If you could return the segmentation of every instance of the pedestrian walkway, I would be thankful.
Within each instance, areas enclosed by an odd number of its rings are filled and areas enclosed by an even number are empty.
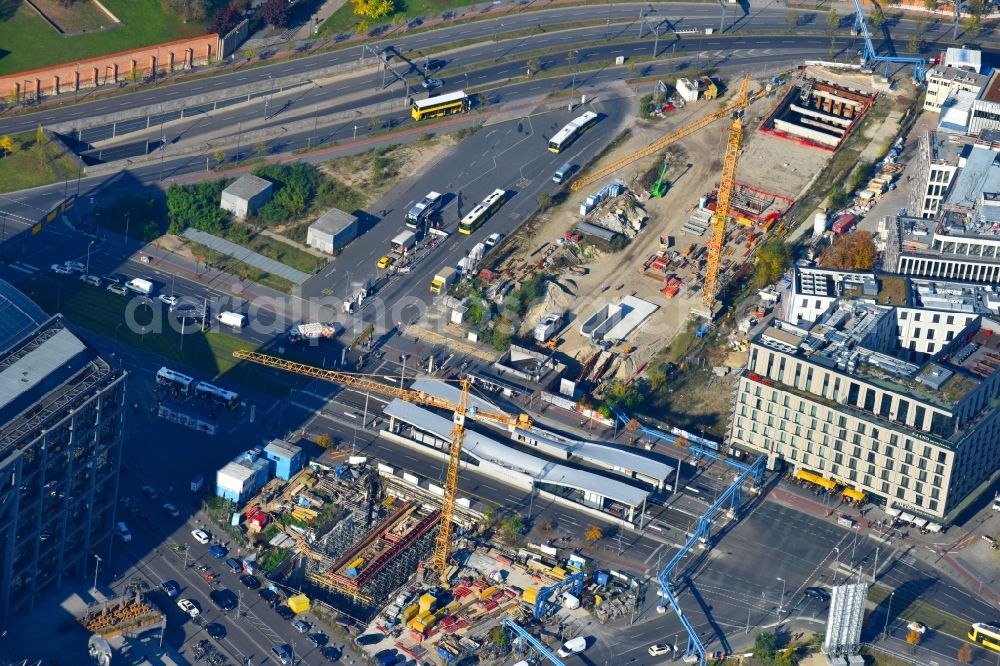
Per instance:
[[[281,277],[299,285],[309,279],[310,275],[229,241],[199,230],[188,228],[183,232],[185,237],[221,253],[274,275]]]

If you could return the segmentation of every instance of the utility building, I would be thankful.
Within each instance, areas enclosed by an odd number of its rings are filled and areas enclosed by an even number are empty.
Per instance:
[[[262,450],[254,449],[242,453],[216,473],[216,495],[240,505],[255,494],[269,480],[271,463],[264,455]]]
[[[274,439],[264,449],[264,456],[273,463],[274,476],[283,480],[289,480],[303,469],[306,457],[301,447],[279,439]]]
[[[226,188],[221,195],[220,207],[230,212],[238,219],[242,219],[255,212],[271,198],[273,185],[270,181],[251,175],[244,175]]]
[[[328,254],[333,254],[340,250],[357,237],[359,222],[357,217],[336,208],[331,208],[308,227],[306,244]]]
[[[954,303],[944,295],[961,286],[913,281],[907,285],[915,304],[907,306],[882,306],[883,291],[835,299],[821,312],[788,314],[798,325],[778,320],[751,338],[749,364],[738,380],[729,429],[731,445],[767,455],[769,468],[782,464],[822,480],[824,484],[841,486],[853,497],[868,496],[876,502],[926,519],[950,522],[967,499],[985,490],[998,473],[995,461],[1000,459],[1000,412],[993,406],[1000,393],[1000,322],[973,308],[978,296]]]
[[[71,580],[74,585],[94,574],[97,556],[107,561],[111,553],[121,455],[125,374],[116,370],[66,327],[59,316],[50,317],[24,295],[6,282],[0,281],[0,500],[0,629],[7,626],[8,619],[31,611],[37,598]]]

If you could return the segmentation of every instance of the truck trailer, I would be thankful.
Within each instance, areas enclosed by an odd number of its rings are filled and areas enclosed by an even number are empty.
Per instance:
[[[238,329],[242,328],[246,322],[246,316],[240,313],[224,311],[216,316],[216,320],[222,324]]]
[[[392,239],[391,244],[391,252],[399,256],[405,256],[413,249],[416,243],[416,234],[411,231],[404,231]]]
[[[315,340],[330,339],[334,338],[336,334],[335,328],[331,325],[319,322],[311,322],[297,325],[291,328],[288,334],[290,342],[295,343]]]

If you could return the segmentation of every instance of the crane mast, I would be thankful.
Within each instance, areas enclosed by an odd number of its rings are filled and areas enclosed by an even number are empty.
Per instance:
[[[708,244],[708,257],[703,292],[703,303],[710,314],[715,304],[717,294],[722,252],[735,182],[735,178],[742,138],[744,112],[749,103],[748,92],[749,78],[745,75],[735,101],[732,106],[734,115],[729,127],[726,150],[714,215],[712,222],[712,236]]]
[[[375,380],[373,375],[357,374],[325,369],[257,352],[238,350],[233,352],[234,358],[309,377],[333,382],[360,392],[369,392],[414,403],[452,411],[454,416],[440,525],[431,562],[434,569],[445,579],[451,550],[452,521],[458,486],[458,476],[466,415],[471,415],[510,427],[531,428],[532,422],[526,414],[513,415],[498,411],[483,410],[469,404],[470,381],[464,378],[459,380],[460,394],[458,403],[428,393],[386,384]]]

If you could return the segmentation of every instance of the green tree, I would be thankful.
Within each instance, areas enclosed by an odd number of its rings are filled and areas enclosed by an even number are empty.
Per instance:
[[[926,9],[931,10],[936,9],[937,5],[937,0],[923,0],[923,5]]]
[[[225,160],[226,155],[224,149],[215,149],[213,152],[213,157],[218,165],[221,165]]]
[[[544,211],[551,207],[553,203],[553,199],[552,195],[547,192],[543,191],[537,195],[537,201],[538,205],[542,211]]]
[[[178,235],[189,227],[220,235],[225,229],[229,220],[229,213],[218,206],[223,188],[229,183],[225,180],[218,181],[201,183],[196,185],[173,185],[168,189],[166,199],[168,220],[170,224],[170,233]]]
[[[800,15],[796,12],[789,10],[786,14],[786,22],[789,28],[796,28],[799,24],[800,19]]]
[[[261,140],[261,141],[256,142],[254,147],[255,151],[259,156],[263,156],[267,151],[267,145],[266,141]]]
[[[489,530],[494,528],[498,523],[500,518],[497,509],[492,506],[487,506],[482,513],[482,525],[484,530]]]
[[[868,18],[868,22],[873,30],[880,30],[884,25],[886,21],[886,18],[883,11],[880,6],[876,6]]]
[[[776,282],[792,263],[792,254],[791,247],[781,239],[773,238],[762,245],[756,253],[756,264],[753,279],[754,286],[761,288]]]
[[[836,183],[831,189],[828,195],[828,201],[830,210],[835,211],[841,209],[848,203],[849,199],[848,193],[840,183]]]
[[[971,38],[975,38],[981,33],[982,29],[981,19],[980,16],[973,14],[964,22],[964,36]]]
[[[911,35],[907,42],[906,48],[909,53],[914,54],[919,52],[922,46],[922,41],[919,36],[920,35],[916,34]]]
[[[36,129],[35,140],[35,145],[40,148],[44,146],[47,142],[47,139],[45,133],[41,124],[39,124]]]
[[[642,396],[635,386],[628,385],[625,381],[619,379],[615,379],[607,384],[604,395],[604,400],[608,407],[621,409],[625,411],[630,411],[638,407],[642,401]]]
[[[799,662],[799,658],[796,650],[792,649],[787,650],[779,653],[777,653],[773,662],[774,666],[798,666]]]
[[[141,237],[144,242],[148,243],[153,241],[160,236],[160,227],[153,221],[148,221],[141,229]]]
[[[826,23],[828,28],[831,33],[835,31],[840,27],[841,19],[835,8],[831,7],[831,8],[827,15],[826,19]]]
[[[777,653],[777,640],[775,634],[770,632],[761,632],[756,635],[754,640],[753,653],[754,658],[758,659],[767,663],[772,663]]]

